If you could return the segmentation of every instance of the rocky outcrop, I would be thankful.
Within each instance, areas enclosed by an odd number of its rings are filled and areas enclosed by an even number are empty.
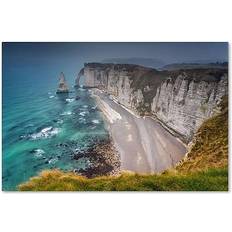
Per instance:
[[[228,94],[228,82],[227,69],[198,69],[188,70],[166,71],[161,71],[136,65],[122,64],[87,63],[82,71],[85,78],[85,87],[96,87],[104,90],[117,98],[118,102],[140,114],[146,114],[155,116],[171,129],[181,135],[181,137],[187,141],[190,141],[192,137],[204,120],[216,114],[220,109],[218,106],[223,96]]]
[[[69,89],[65,79],[64,73],[62,72],[61,72],[59,80],[59,84],[58,88],[56,92],[57,94],[62,93],[68,93],[69,91]]]

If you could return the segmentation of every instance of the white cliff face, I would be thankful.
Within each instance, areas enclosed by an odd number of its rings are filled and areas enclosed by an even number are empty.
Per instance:
[[[121,74],[113,72],[115,73],[111,73],[109,74],[109,78],[108,85],[106,90],[108,92],[116,97],[119,103],[137,112],[137,108],[144,103],[143,95],[141,90],[140,89],[136,90],[131,89],[131,84],[132,80],[130,80],[130,75],[129,75],[125,72],[119,73]]]
[[[219,110],[218,106],[223,96],[227,94],[228,89],[227,76],[222,76],[219,83],[213,82],[207,82],[203,81],[197,82],[193,80],[189,80],[180,75],[173,83],[169,80],[164,81],[161,86],[157,90],[156,95],[153,100],[151,109],[153,113],[162,121],[171,128],[179,133],[189,140],[197,130],[203,122],[203,121],[212,116]]]
[[[143,107],[144,103],[144,99],[143,94],[141,90],[141,89],[136,90],[138,91],[134,91],[134,93],[132,95],[132,106],[134,110],[136,110],[142,107]]]
[[[84,75],[86,78],[84,79],[84,83],[86,87],[94,87],[95,85],[95,78],[96,80],[95,75],[95,70],[87,67],[87,68],[84,69]]]
[[[132,89],[130,87],[131,82],[128,77],[129,76],[123,75],[118,78],[117,89],[118,89],[117,96],[119,102],[124,105],[131,108],[132,106],[132,100],[131,102],[132,94]]]
[[[178,133],[188,141],[190,141],[193,135],[204,121],[215,114],[220,110],[218,106],[223,96],[228,94],[228,78],[225,71],[218,77],[211,76],[204,81],[204,77],[208,75],[200,71],[200,76],[196,77],[190,72],[183,72],[173,77],[172,72],[160,74],[161,72],[155,71],[147,77],[150,72],[151,70],[138,69],[138,68],[125,65],[118,66],[111,64],[87,64],[84,69],[85,82],[85,86],[90,87],[97,87],[103,89],[110,94],[115,96],[119,103],[139,113],[144,112],[152,114],[158,118],[170,128]],[[146,78],[148,83],[141,82]],[[145,72],[144,76],[138,76],[143,72]]]
[[[136,111],[139,106],[144,103],[143,94],[141,90],[139,89],[135,91],[131,88],[131,74],[126,71],[122,70],[107,69],[105,70],[94,68],[85,67],[84,71],[85,81],[85,86],[88,87],[96,87],[101,88],[105,90],[110,94],[116,97],[119,103],[123,105]]]
[[[107,70],[95,68],[89,67],[88,66],[84,68],[83,74],[85,77],[84,81],[84,85],[87,87],[106,87],[108,83],[108,74]]]

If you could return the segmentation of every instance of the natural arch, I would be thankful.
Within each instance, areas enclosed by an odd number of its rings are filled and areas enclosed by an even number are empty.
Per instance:
[[[84,74],[84,68],[82,68],[78,74],[75,81],[75,87],[79,87],[80,85],[80,79]]]

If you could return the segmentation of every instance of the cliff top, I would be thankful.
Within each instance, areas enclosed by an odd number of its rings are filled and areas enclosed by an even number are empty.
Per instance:
[[[214,81],[218,82],[222,76],[228,73],[228,69],[224,68],[211,68],[207,69],[203,68],[187,69],[171,70],[167,70],[159,71],[153,68],[146,67],[138,65],[132,64],[125,64],[103,63],[85,63],[84,67],[87,68],[104,70],[109,69],[124,71],[131,73],[131,77],[136,79],[137,78],[141,79],[141,77],[148,78],[154,77],[159,78],[163,81],[165,77],[171,78],[174,79],[178,77],[180,75],[184,75],[186,79],[192,80],[193,78],[195,82],[201,81],[205,81],[209,82]]]
[[[134,64],[123,64],[107,63],[85,63],[84,65],[85,69],[87,67],[93,69],[104,69],[102,70],[106,69],[111,68],[109,69],[119,70],[132,71],[136,69],[144,69],[149,70],[153,68],[151,68],[142,66]]]
[[[169,71],[170,75],[170,76],[175,78],[180,75],[184,75],[183,74],[186,76],[185,79],[193,80],[193,78],[195,82],[203,81],[210,82],[214,81],[218,82],[222,76],[226,74],[227,76],[228,71],[227,69],[223,69],[211,68],[209,69],[182,69],[173,71]]]

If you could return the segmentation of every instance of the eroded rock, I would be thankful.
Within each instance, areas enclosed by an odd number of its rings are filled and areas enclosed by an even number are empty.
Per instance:
[[[58,88],[56,92],[57,94],[62,93],[68,93],[69,91],[69,89],[65,79],[64,73],[62,72],[61,72],[59,80],[59,84]]]

